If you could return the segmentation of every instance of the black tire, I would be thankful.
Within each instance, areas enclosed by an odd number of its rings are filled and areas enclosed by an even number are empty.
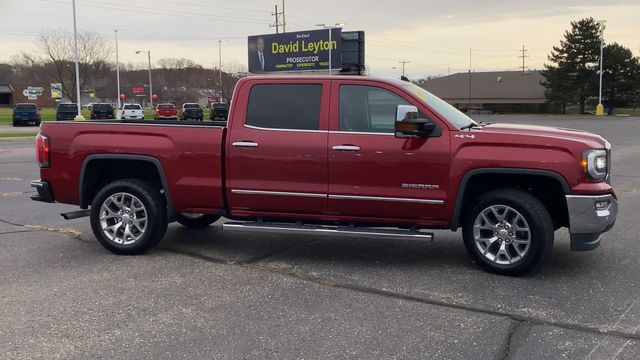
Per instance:
[[[524,191],[513,189],[500,189],[486,193],[476,199],[475,204],[466,214],[463,226],[463,236],[465,246],[472,259],[487,271],[501,275],[514,276],[522,275],[531,270],[552,250],[554,239],[554,231],[553,222],[547,209],[537,198]],[[515,211],[521,215],[525,222],[513,215],[511,219],[507,219],[504,225],[500,225],[497,215],[494,219],[497,226],[502,226],[502,230],[497,231],[489,235],[497,239],[489,245],[484,246],[485,250],[489,248],[489,257],[497,246],[500,250],[503,244],[508,251],[506,255],[497,253],[493,260],[483,254],[481,241],[477,242],[474,237],[474,225],[478,219],[483,230],[478,229],[478,233],[481,238],[484,231],[489,233],[494,230],[486,230],[488,224],[479,218],[481,212],[489,211],[492,206],[497,206],[497,209],[504,208],[503,217],[507,217]],[[527,238],[529,239],[529,245],[515,243]],[[512,256],[518,260],[506,265],[498,263],[512,260]],[[526,227],[530,230],[528,234],[517,229]],[[520,255],[516,247],[525,254]],[[522,235],[522,239],[516,239]],[[512,209],[507,212],[507,208]],[[516,226],[519,221],[520,225]]]
[[[13,120],[12,123],[13,127],[18,127],[19,125],[19,123],[17,121]]]
[[[203,228],[207,227],[212,224],[221,217],[209,214],[178,214],[176,219],[178,223],[186,227],[193,228]]]
[[[42,121],[38,121],[34,124],[37,126],[40,126],[41,122]]]
[[[135,179],[125,179],[110,183],[101,189],[93,200],[90,213],[90,221],[93,232],[98,241],[107,249],[113,253],[120,255],[134,255],[141,254],[154,247],[163,237],[168,226],[165,201],[158,190],[146,182]],[[146,221],[143,226],[145,231],[133,230],[141,237],[125,245],[126,239],[121,244],[109,238],[102,229],[101,218],[102,207],[111,196],[120,193],[124,193],[135,196],[145,209],[146,213]],[[121,200],[125,208],[126,206],[127,196]],[[106,224],[117,221],[118,219],[111,218]],[[129,197],[130,201],[128,207],[132,208],[133,199]],[[114,235],[118,235],[121,226],[114,231]],[[118,209],[113,202],[109,208]],[[120,220],[125,221],[125,215],[122,213]],[[139,209],[136,214],[140,214]]]

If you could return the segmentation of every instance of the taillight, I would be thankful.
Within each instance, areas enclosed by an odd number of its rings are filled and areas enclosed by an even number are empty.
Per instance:
[[[50,147],[49,138],[45,135],[39,133],[36,138],[36,150],[37,160],[41,168],[49,167],[50,163]]]

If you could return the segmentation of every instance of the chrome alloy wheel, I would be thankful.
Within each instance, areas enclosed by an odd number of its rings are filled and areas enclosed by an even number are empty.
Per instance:
[[[529,251],[531,244],[531,232],[528,224],[524,217],[517,211],[509,206],[501,205],[493,205],[486,208],[479,213],[475,220],[473,228],[473,235],[476,247],[485,258],[494,263],[501,265],[511,265],[516,263],[523,259]]]
[[[148,218],[147,211],[143,203],[135,196],[128,193],[121,192],[112,195],[103,202],[100,212],[100,225],[105,236],[111,241],[119,245],[130,245],[138,241],[144,235],[148,222]]]

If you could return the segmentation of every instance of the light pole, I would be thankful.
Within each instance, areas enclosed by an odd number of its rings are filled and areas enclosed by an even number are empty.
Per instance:
[[[150,108],[153,109],[153,89],[152,84],[151,65],[150,54],[150,50],[146,50],[148,51],[136,51],[136,54],[140,54],[146,52],[148,56],[148,64],[149,84],[149,100]]]
[[[116,66],[117,88],[117,103],[118,111],[119,111],[121,107],[120,96],[121,92],[120,81],[119,64],[118,43],[118,29],[114,29],[115,35],[115,39],[116,61]]]
[[[332,42],[332,30],[338,28],[344,27],[344,23],[337,23],[333,25],[319,24],[316,25],[325,29],[328,29],[329,33],[329,54],[328,74],[331,75],[332,73],[332,49],[333,51]]]
[[[601,20],[598,22],[600,25],[600,56],[599,63],[600,61],[599,84],[599,102],[596,109],[596,115],[600,116],[604,114],[604,107],[602,103],[602,95],[603,73],[603,34],[605,27],[606,20]]]
[[[81,97],[80,93],[79,64],[78,45],[77,32],[76,9],[75,0],[72,1],[73,13],[74,40],[74,48],[76,84],[77,108],[77,120],[83,120],[81,113]]]
[[[222,102],[223,91],[222,78],[222,65],[221,46],[222,42],[224,42],[224,40],[218,40],[219,50],[219,84],[220,88],[219,97],[219,102]]]

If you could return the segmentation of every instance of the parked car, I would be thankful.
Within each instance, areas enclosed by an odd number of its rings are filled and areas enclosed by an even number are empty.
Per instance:
[[[144,111],[141,105],[137,104],[124,104],[122,108],[121,118],[124,119],[144,119]]]
[[[186,120],[193,119],[203,121],[203,110],[198,103],[183,103],[181,110],[181,120]]]
[[[177,120],[178,118],[177,109],[175,105],[170,103],[161,103],[156,106],[154,113],[154,120]]]
[[[487,270],[504,275],[519,275],[529,270],[552,251],[555,230],[566,226],[572,251],[588,251],[599,247],[601,234],[613,228],[619,207],[611,181],[611,144],[600,136],[586,132],[539,126],[503,124],[479,124],[428,91],[405,81],[348,76],[290,76],[282,77],[245,77],[237,83],[226,127],[211,122],[176,126],[70,122],[44,123],[35,140],[41,178],[30,185],[38,190],[33,200],[79,205],[83,210],[63,215],[70,219],[88,215],[95,237],[105,248],[117,254],[140,254],[155,246],[163,238],[169,222],[177,221],[187,227],[205,227],[223,216],[233,220],[223,223],[222,230],[325,234],[329,235],[431,240],[434,236],[428,229],[462,229],[462,241],[472,259]],[[98,146],[87,139],[109,138]]]
[[[209,118],[210,120],[214,120],[218,119],[227,120],[228,114],[228,108],[226,104],[212,104],[210,110],[210,114]]]
[[[62,103],[57,106],[56,112],[56,121],[69,120],[74,120],[78,113],[77,104],[75,103]]]
[[[41,122],[41,117],[39,109],[36,104],[30,103],[17,103],[13,110],[12,117],[13,127],[25,124],[33,123],[37,126],[39,126]]]
[[[113,106],[108,103],[96,103],[92,105],[90,119],[115,119],[115,115]]]

